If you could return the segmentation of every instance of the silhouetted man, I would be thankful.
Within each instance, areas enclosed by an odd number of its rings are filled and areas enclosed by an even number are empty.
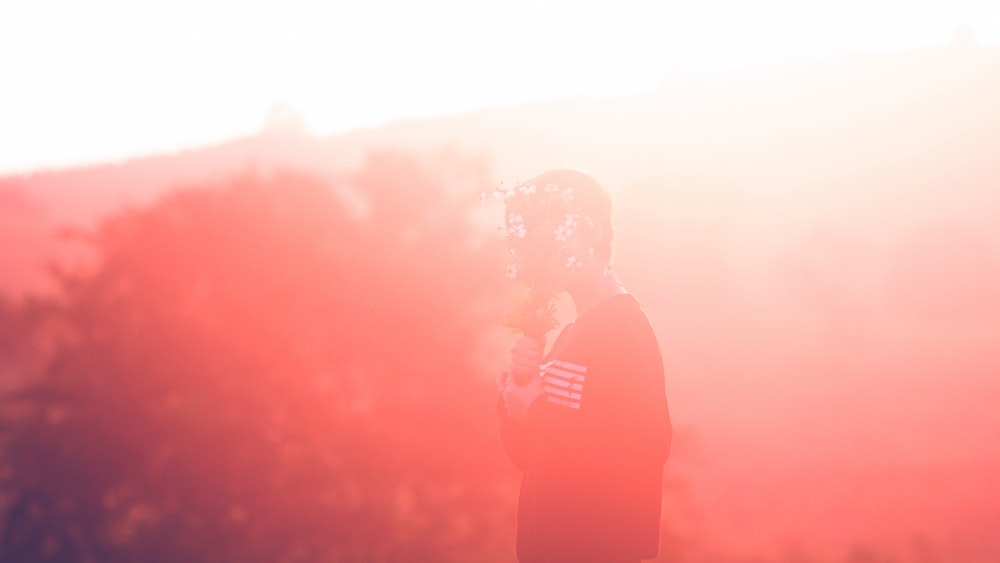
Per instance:
[[[543,357],[544,343],[527,336],[518,339],[512,349],[509,369],[497,380],[502,393],[498,406],[502,439],[509,458],[523,473],[518,509],[517,553],[520,563],[592,562],[621,563],[656,557],[659,548],[662,477],[672,438],[659,345],[648,320],[635,298],[627,292],[610,267],[612,246],[610,197],[592,176],[576,169],[553,170],[505,191],[507,231],[517,275],[534,288],[543,287],[549,292],[568,292],[575,304],[577,318],[561,331],[547,355]]]

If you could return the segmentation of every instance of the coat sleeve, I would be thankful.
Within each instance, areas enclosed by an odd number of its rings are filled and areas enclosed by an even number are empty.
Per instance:
[[[544,402],[544,397],[530,406],[528,413],[528,419],[524,421],[512,420],[507,414],[502,396],[497,399],[496,410],[499,422],[499,430],[502,443],[508,458],[518,469],[525,470],[534,450],[538,444],[538,434],[530,429],[535,426],[533,421],[537,419],[539,404]],[[553,349],[557,349],[569,333],[571,323],[562,329],[553,344]]]
[[[537,430],[538,426],[539,410],[546,410],[540,405],[545,402],[543,397],[535,401],[529,407],[525,420],[515,420],[508,415],[502,395],[496,401],[496,411],[499,423],[499,431],[502,444],[509,460],[519,469],[525,471],[540,444],[540,436]]]
[[[496,410],[499,421],[500,435],[503,446],[508,458],[519,469],[523,471],[526,467],[531,454],[532,444],[532,436],[526,422],[514,420],[507,415],[505,405],[502,396],[497,399]]]

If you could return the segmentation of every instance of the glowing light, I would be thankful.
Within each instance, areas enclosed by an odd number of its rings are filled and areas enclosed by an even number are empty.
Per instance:
[[[212,142],[259,130],[269,107],[281,101],[301,111],[313,132],[326,133],[373,125],[401,117],[429,116],[571,95],[613,95],[650,89],[672,74],[722,72],[778,62],[822,57],[843,53],[946,44],[963,24],[969,25],[981,43],[1000,43],[1000,5],[986,0],[912,2],[890,1],[793,2],[776,0],[747,2],[713,0],[664,3],[631,0],[597,3],[507,1],[502,3],[474,3],[455,0],[331,3],[315,2],[130,2],[103,0],[84,4],[66,1],[5,3],[0,9],[0,74],[5,80],[0,116],[0,171],[119,158]]]

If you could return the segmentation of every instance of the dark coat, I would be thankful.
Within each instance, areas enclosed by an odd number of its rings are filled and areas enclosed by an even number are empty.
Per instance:
[[[664,372],[660,348],[645,314],[633,296],[624,293],[603,301],[564,329],[541,364],[545,394],[530,406],[525,422],[508,419],[502,399],[498,404],[502,440],[509,458],[523,473],[518,509],[517,555],[520,561],[607,561],[655,558],[659,548],[663,469],[669,453],[672,433],[664,385]]]

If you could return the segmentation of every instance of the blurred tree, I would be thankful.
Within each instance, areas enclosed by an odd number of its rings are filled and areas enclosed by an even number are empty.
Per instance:
[[[510,477],[494,436],[492,380],[483,376],[480,338],[502,311],[503,257],[493,246],[472,244],[477,234],[466,207],[475,201],[448,189],[455,170],[429,170],[411,159],[385,154],[372,157],[359,173],[330,182],[285,172],[270,178],[242,177],[222,186],[177,191],[151,208],[124,211],[104,222],[95,237],[103,261],[91,274],[60,274],[64,297],[47,311],[52,350],[36,376],[5,401],[2,480],[6,510],[1,558],[5,561],[489,561],[508,557],[512,506]],[[0,302],[4,325],[16,317],[13,305]],[[17,328],[3,331],[6,338],[17,338]]]

